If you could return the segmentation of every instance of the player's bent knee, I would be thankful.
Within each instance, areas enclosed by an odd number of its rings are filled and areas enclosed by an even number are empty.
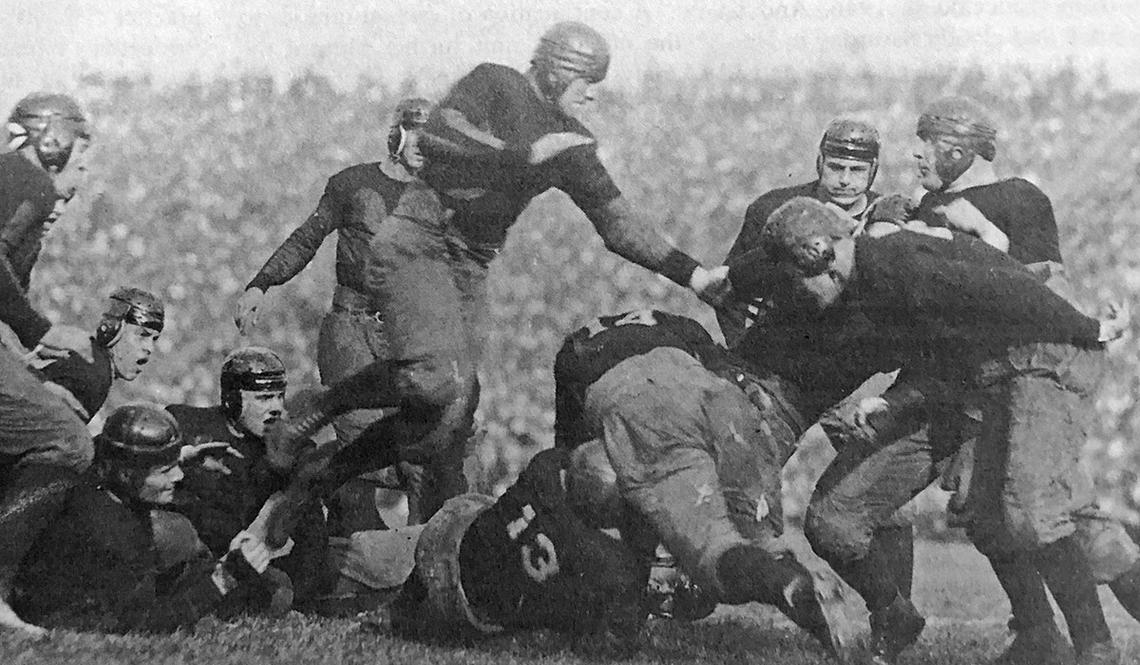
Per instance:
[[[466,403],[472,392],[472,386],[477,385],[474,365],[448,355],[441,355],[426,358],[411,362],[399,368],[396,373],[397,386],[401,394],[410,402],[438,408],[446,408],[461,401]]]
[[[77,419],[75,424],[60,428],[49,444],[28,453],[22,461],[29,464],[41,464],[60,468],[79,473],[85,472],[92,464],[95,452],[93,440],[83,425]]]
[[[842,513],[828,501],[810,503],[805,515],[804,524],[804,533],[816,554],[830,563],[845,563],[859,560],[867,556],[874,530],[854,513]]]

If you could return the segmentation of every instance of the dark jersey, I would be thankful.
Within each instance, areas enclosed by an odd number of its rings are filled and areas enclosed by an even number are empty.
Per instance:
[[[640,564],[628,545],[586,525],[567,504],[561,475],[568,461],[568,451],[557,449],[538,452],[513,484],[492,506],[478,516],[461,540],[459,559],[465,596],[481,617],[508,628],[547,628],[584,634],[605,625],[620,633],[635,631],[645,614],[639,610],[644,581]]]
[[[456,212],[452,222],[467,239],[480,246],[501,247],[511,226],[533,198],[554,187],[564,192],[583,210],[599,208],[621,195],[599,158],[593,144],[573,148],[539,166],[527,166],[523,158],[503,161],[492,168],[477,160],[430,158],[422,173],[423,179],[445,197],[446,204]],[[589,130],[576,120],[564,117],[539,98],[524,75],[512,68],[484,62],[459,80],[439,105],[439,109],[455,109],[464,115],[472,124],[502,140],[515,152],[523,150],[541,136],[555,132],[572,132],[591,137]],[[429,122],[428,131],[461,143],[471,141],[447,128],[438,111]]]
[[[25,560],[17,585],[27,596],[20,609],[25,618],[45,626],[104,632],[167,632],[192,625],[216,605],[222,596],[210,578],[215,562],[206,553],[187,563],[177,583],[160,591],[159,578],[165,573],[156,550],[149,509],[128,504],[90,482],[74,489],[63,512],[49,524]]]
[[[901,232],[878,238],[859,237],[856,242],[856,276],[847,289],[854,303],[864,311],[886,343],[902,352],[928,355],[931,349],[961,349],[962,358],[983,358],[999,354],[1008,348],[1026,344],[1053,342],[1092,348],[1098,347],[1099,322],[1080,313],[1041,282],[1012,257],[972,237],[957,233],[951,241],[914,233]]]
[[[182,465],[185,475],[178,487],[173,508],[190,519],[208,548],[217,556],[225,555],[232,539],[252,522],[269,496],[288,485],[287,475],[272,468],[266,460],[264,443],[259,439],[234,433],[220,407],[194,407],[175,405],[166,408],[179,422],[186,443],[193,444],[215,441],[225,442],[240,453],[241,457],[219,451],[205,455]],[[297,599],[310,597],[325,590],[328,573],[328,535],[320,501],[312,501],[304,506],[291,535],[295,544],[290,554],[275,561],[273,565],[290,576]]]
[[[923,196],[914,216],[932,226],[946,226],[946,219],[932,210],[959,198],[964,198],[975,206],[984,216],[1009,238],[1008,254],[1023,264],[1047,261],[1062,263],[1057,226],[1050,200],[1038,187],[1021,178],[1012,178],[994,183],[947,193],[929,192]]]
[[[51,177],[17,152],[0,154],[0,320],[11,327],[25,346],[32,347],[49,328],[51,324],[31,306],[26,295],[32,269],[39,255],[47,225],[51,221],[57,197]]]
[[[315,211],[281,244],[247,286],[263,290],[286,283],[301,271],[312,259],[327,236],[338,231],[336,263],[337,283],[359,292],[364,292],[363,277],[368,248],[380,222],[390,214],[407,184],[389,177],[382,172],[379,162],[354,165],[330,178]]]
[[[57,384],[72,394],[80,403],[86,411],[86,421],[89,422],[102,407],[107,399],[114,377],[110,353],[107,348],[92,341],[92,362],[88,361],[78,354],[70,353],[67,357],[52,362],[39,371],[45,380]]]
[[[233,537],[252,522],[267,498],[275,491],[284,487],[287,480],[271,468],[265,460],[265,446],[260,439],[235,433],[228,425],[228,420],[219,407],[194,407],[183,405],[173,405],[166,408],[178,422],[186,444],[196,444],[216,441],[228,443],[241,457],[219,451],[205,455],[182,466],[186,477],[179,483],[175,508],[189,518],[210,550],[219,556],[225,554]]]
[[[780,392],[801,422],[812,423],[825,411],[846,397],[876,373],[892,371],[898,367],[896,353],[890,345],[880,338],[870,320],[856,307],[841,303],[817,317],[805,317],[776,308],[762,312],[761,319],[746,331],[731,351],[762,373],[778,376],[783,382]]]
[[[587,389],[604,374],[626,359],[647,353],[658,348],[668,347],[680,349],[708,366],[727,366],[731,363],[726,350],[716,344],[707,331],[692,319],[654,310],[640,310],[614,316],[602,317],[569,335],[556,356],[554,368],[555,384],[555,426],[556,446],[573,447],[593,437],[582,421]]]

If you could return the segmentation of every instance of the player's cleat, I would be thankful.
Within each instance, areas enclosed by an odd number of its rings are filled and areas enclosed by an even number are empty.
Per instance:
[[[881,610],[872,613],[870,618],[871,630],[868,659],[869,665],[895,665],[901,652],[915,643],[925,626],[925,620],[910,601],[899,596],[894,602]]]
[[[805,574],[799,576],[784,589],[784,602],[776,606],[796,624],[814,637],[841,663],[847,663],[855,629],[845,610],[845,601],[841,583],[837,579],[821,573],[810,571],[797,562],[795,566],[804,570]]]
[[[49,632],[43,628],[23,621],[16,613],[7,602],[0,600],[0,630],[14,631],[33,639],[40,640],[48,638]]]
[[[1040,625],[1017,630],[1014,639],[1009,646],[991,665],[1064,665],[1071,662],[1071,648],[1054,623],[1050,621]]]
[[[1122,661],[1122,655],[1112,642],[1101,642],[1091,645],[1076,655],[1076,665],[1121,665]]]

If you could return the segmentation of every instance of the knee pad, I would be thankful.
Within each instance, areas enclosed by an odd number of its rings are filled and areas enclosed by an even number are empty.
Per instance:
[[[617,477],[600,440],[595,439],[580,445],[571,452],[569,464],[566,471],[566,487],[567,501],[573,511],[588,525],[595,528],[620,528],[622,520],[623,503],[617,483]]]

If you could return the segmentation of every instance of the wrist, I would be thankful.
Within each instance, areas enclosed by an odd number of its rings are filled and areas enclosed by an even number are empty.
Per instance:
[[[659,273],[685,288],[694,289],[693,278],[697,272],[697,269],[702,267],[700,263],[685,253],[674,249],[669,254],[662,263]]]

